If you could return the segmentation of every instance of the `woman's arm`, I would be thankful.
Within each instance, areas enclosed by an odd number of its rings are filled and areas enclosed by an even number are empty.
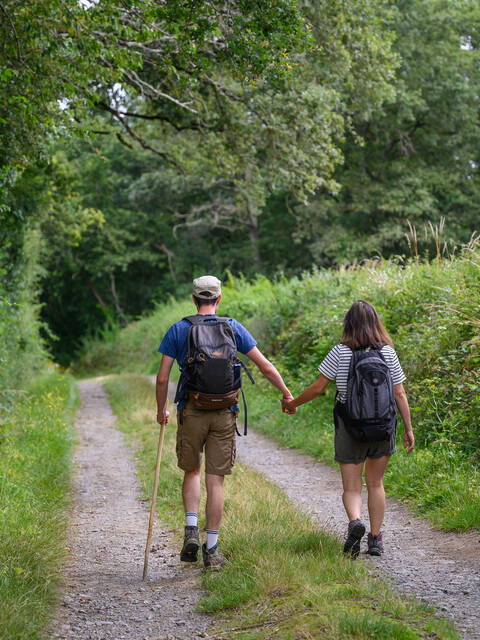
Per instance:
[[[404,447],[406,450],[407,454],[410,454],[414,447],[414,437],[411,422],[410,410],[406,393],[402,384],[401,383],[394,386],[395,400],[404,424],[405,429],[404,440]]]
[[[290,412],[294,410],[299,406],[310,401],[322,393],[330,382],[328,378],[321,373],[320,376],[308,387],[299,395],[295,398],[290,400],[282,400],[282,409],[285,411]]]

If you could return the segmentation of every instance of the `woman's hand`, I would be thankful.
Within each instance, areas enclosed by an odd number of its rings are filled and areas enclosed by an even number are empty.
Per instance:
[[[413,431],[411,428],[405,431],[403,445],[405,450],[406,450],[407,455],[411,453],[414,447],[414,443],[415,441],[413,433]]]
[[[297,407],[293,404],[293,400],[294,400],[293,396],[290,394],[289,396],[285,396],[283,397],[281,402],[282,406],[282,412],[289,414],[295,414],[297,411]]]

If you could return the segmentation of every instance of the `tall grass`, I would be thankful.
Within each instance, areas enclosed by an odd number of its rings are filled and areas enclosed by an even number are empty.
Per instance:
[[[263,476],[236,464],[233,475],[225,480],[225,514],[221,530],[220,545],[229,562],[220,574],[205,574],[203,580],[207,593],[200,603],[200,609],[218,614],[210,635],[226,639],[276,639],[311,638],[334,640],[341,638],[381,638],[385,640],[414,640],[427,637],[446,639],[458,638],[450,623],[436,617],[429,608],[397,595],[381,580],[369,575],[363,563],[356,563],[344,558],[338,541],[320,532],[310,520],[296,510],[279,489],[267,482]],[[126,432],[135,451],[139,471],[146,496],[151,497],[154,467],[159,428],[155,421],[155,402],[152,384],[142,376],[112,376],[105,384],[121,429]],[[180,549],[183,518],[181,503],[181,486],[182,474],[176,465],[175,446],[175,424],[166,427],[158,500],[159,512],[164,523],[178,528],[177,542]],[[205,525],[202,504],[199,523],[202,530]]]
[[[387,478],[388,490],[409,501],[412,506],[440,527],[463,529],[480,526],[480,366],[479,314],[480,310],[480,250],[473,242],[460,256],[426,262],[415,259],[407,263],[393,261],[371,261],[351,269],[316,271],[301,278],[269,280],[261,276],[251,283],[234,277],[224,286],[220,313],[236,317],[248,327],[257,340],[262,351],[275,362],[295,394],[316,377],[318,365],[331,347],[340,339],[343,314],[356,299],[367,299],[375,305],[392,337],[407,377],[405,385],[410,402],[417,445],[414,454],[407,459],[399,453],[390,466]],[[252,424],[263,432],[326,460],[332,460],[332,389],[326,396],[304,407],[293,418],[280,415],[277,394],[259,379],[252,390],[246,382]],[[170,324],[193,310],[191,301],[173,301],[121,332],[109,343],[93,342],[81,358],[81,366],[99,367],[103,371],[154,371],[160,362],[156,350],[163,334]]]
[[[42,243],[40,234],[36,231],[32,230],[24,234],[22,259],[7,260],[9,245],[5,249],[7,255],[3,255],[4,247],[0,247],[0,417],[8,411],[10,406],[15,403],[19,392],[29,380],[45,366],[46,354],[40,336],[39,305],[37,300],[39,279],[44,273],[41,265]]]
[[[71,454],[73,439],[70,427],[76,402],[76,394],[72,378],[50,373],[37,379],[35,384],[19,395],[7,418],[2,422],[0,437],[0,637],[5,640],[40,640],[47,637],[47,627],[53,612],[59,568],[65,549],[66,507],[68,503]]]

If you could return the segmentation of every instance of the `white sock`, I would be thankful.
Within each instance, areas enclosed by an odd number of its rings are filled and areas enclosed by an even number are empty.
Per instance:
[[[208,529],[206,530],[207,536],[206,546],[207,550],[209,550],[213,547],[217,545],[218,542],[219,530],[212,530]]]
[[[186,526],[198,526],[198,514],[193,512],[186,512]]]

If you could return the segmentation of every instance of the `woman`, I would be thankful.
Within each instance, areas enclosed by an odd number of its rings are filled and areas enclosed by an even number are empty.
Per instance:
[[[385,494],[383,486],[383,477],[390,458],[396,449],[396,428],[387,439],[370,442],[361,442],[353,438],[347,430],[338,410],[338,403],[346,403],[347,382],[353,350],[371,347],[378,348],[392,376],[395,402],[405,426],[404,447],[408,455],[414,447],[414,440],[407,397],[403,385],[405,378],[391,340],[374,307],[369,303],[361,300],[354,303],[344,318],[342,341],[331,350],[319,366],[320,376],[296,398],[282,401],[282,409],[288,413],[295,413],[297,407],[311,400],[323,392],[331,380],[335,380],[337,388],[337,403],[335,412],[335,459],[340,465],[343,487],[343,503],[349,520],[347,536],[343,551],[356,559],[360,550],[360,542],[365,532],[365,526],[360,518],[362,501],[361,494],[363,469],[368,493],[368,507],[370,523],[367,554],[378,556],[383,552],[383,545],[381,528],[385,510]]]

